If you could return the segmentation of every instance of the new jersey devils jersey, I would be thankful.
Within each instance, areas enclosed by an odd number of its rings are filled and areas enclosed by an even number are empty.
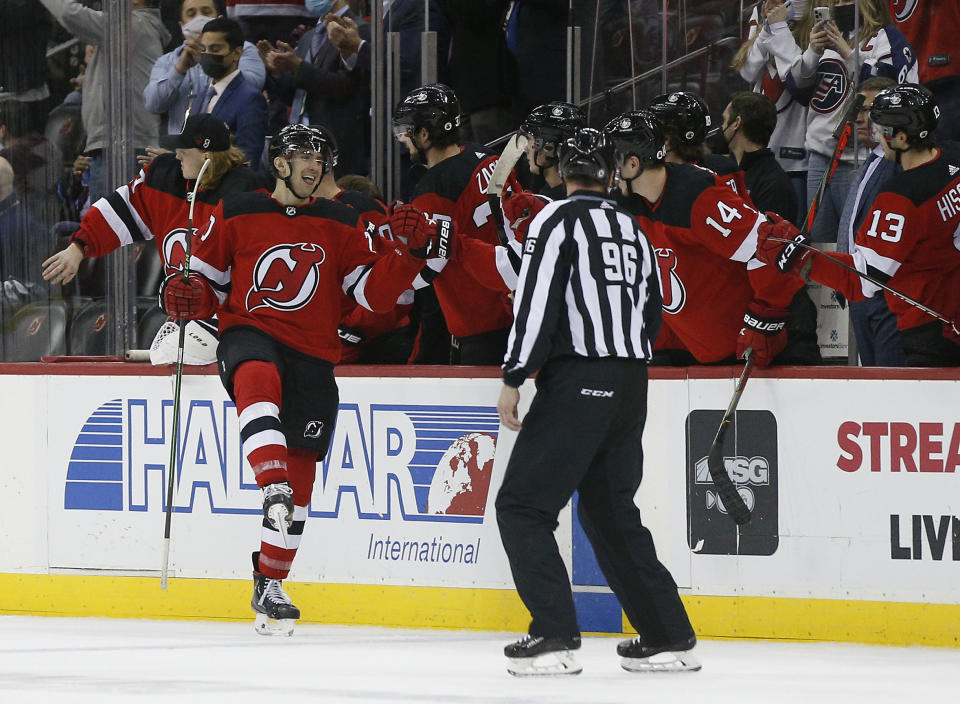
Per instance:
[[[216,291],[221,304],[218,316],[221,334],[233,326],[253,326],[293,349],[335,363],[340,359],[340,342],[337,331],[341,315],[341,292],[370,310],[383,311],[391,309],[420,269],[422,262],[398,248],[381,257],[375,251],[372,227],[361,229],[356,211],[332,200],[318,199],[305,206],[284,206],[266,193],[253,193],[227,197],[214,213],[215,225],[196,239],[190,268],[205,277]]]
[[[957,40],[957,29],[960,25],[960,3],[949,0],[889,0],[890,10],[897,27],[904,35],[909,42],[919,60],[919,82],[925,84],[936,79],[957,75],[960,71],[960,61],[954,45]]]
[[[941,152],[937,158],[921,166],[903,172],[890,179],[871,205],[857,235],[853,254],[830,254],[836,259],[856,268],[953,320],[960,316],[960,160]],[[821,257],[813,257],[810,277],[839,291],[853,301],[872,297],[880,288]],[[907,329],[930,323],[933,319],[919,309],[888,293],[886,297],[890,310],[896,314],[899,329]]]
[[[743,324],[743,315],[752,300],[776,309],[787,309],[794,295],[805,283],[799,276],[782,277],[774,267],[764,265],[755,259],[758,226],[765,218],[729,188],[718,184],[714,173],[690,165],[666,164],[666,184],[659,200],[654,204],[635,194],[627,200],[627,207],[638,219],[655,249],[660,270],[663,293],[664,320],[699,362],[715,362],[735,355],[737,335]]]
[[[413,291],[409,290],[402,294],[396,306],[390,310],[382,312],[371,311],[359,305],[352,299],[345,296],[343,312],[341,324],[362,335],[366,341],[410,323],[408,317],[413,300]],[[354,209],[365,223],[374,225],[375,231],[373,238],[374,248],[379,255],[389,254],[398,244],[394,239],[389,225],[385,206],[380,201],[354,190],[341,190],[333,199]]]
[[[429,169],[418,184],[412,204],[432,218],[453,221],[455,236],[461,238],[476,238],[491,244],[498,242],[492,211],[486,195],[486,188],[499,157],[471,149],[463,149],[459,154],[444,160]],[[450,332],[457,337],[465,337],[491,331],[509,328],[512,322],[512,307],[506,294],[483,286],[467,273],[461,260],[451,260],[442,267],[432,260],[420,275],[424,283],[432,283]],[[520,189],[512,175],[508,186]]]
[[[183,178],[179,162],[173,154],[162,154],[142,170],[136,179],[95,202],[83,218],[79,229],[70,240],[79,242],[87,257],[100,257],[122,246],[154,239],[168,275],[183,268],[189,213],[189,195],[194,183]],[[260,184],[255,174],[246,166],[232,168],[215,189],[198,191],[194,214],[194,233],[203,233],[212,226],[211,216],[224,195],[256,190]]]

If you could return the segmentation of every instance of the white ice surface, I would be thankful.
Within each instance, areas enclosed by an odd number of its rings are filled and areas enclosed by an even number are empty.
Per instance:
[[[604,704],[612,702],[778,704],[787,702],[860,704],[960,701],[960,650],[812,643],[701,641],[695,651],[704,668],[698,673],[638,675],[622,671],[615,653],[616,638],[586,637],[579,656],[585,670],[580,676],[516,679],[505,672],[502,646],[517,634],[405,630],[301,624],[292,638],[256,636],[251,623],[237,623],[0,616],[0,702],[128,702],[135,701],[261,703],[331,702],[397,704],[440,702],[448,704]]]

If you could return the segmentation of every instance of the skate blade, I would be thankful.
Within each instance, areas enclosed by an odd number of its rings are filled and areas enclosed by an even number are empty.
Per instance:
[[[507,670],[511,675],[519,677],[569,675],[576,675],[582,672],[582,666],[577,660],[572,651],[556,651],[529,658],[507,658],[508,662]]]
[[[255,630],[258,634],[268,636],[292,636],[294,629],[295,619],[270,619],[265,614],[257,613],[255,621]]]
[[[632,658],[622,657],[621,665],[626,671],[644,673],[670,673],[699,671],[703,665],[692,655],[691,651],[682,651],[680,652],[662,652],[647,658]]]

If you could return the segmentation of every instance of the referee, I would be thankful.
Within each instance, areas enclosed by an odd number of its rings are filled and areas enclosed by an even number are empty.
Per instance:
[[[614,171],[614,150],[600,131],[583,127],[561,146],[559,167],[568,198],[548,204],[531,223],[525,242],[498,408],[501,421],[510,430],[520,430],[496,502],[498,526],[519,595],[533,617],[526,637],[505,647],[509,672],[514,675],[577,674],[583,669],[572,653],[581,645],[571,586],[553,534],[561,508],[579,491],[578,515],[608,582],[640,636],[617,647],[626,670],[700,669],[688,652],[697,642],[672,576],[657,559],[651,535],[641,522],[634,498],[642,477],[642,437],[647,405],[647,365],[661,322],[661,290],[654,252],[636,220],[607,195]],[[537,369],[536,394],[522,427],[517,415],[520,384]],[[652,655],[668,662],[654,666],[649,660]]]

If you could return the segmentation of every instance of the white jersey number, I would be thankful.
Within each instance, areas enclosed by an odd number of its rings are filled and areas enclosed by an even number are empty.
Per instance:
[[[605,265],[604,274],[609,283],[626,283],[632,286],[636,280],[636,272],[637,252],[635,246],[626,244],[622,245],[612,242],[602,242],[601,247],[601,254]]]
[[[878,237],[882,240],[893,243],[899,242],[902,236],[902,232],[905,221],[904,216],[894,213],[888,213],[884,214],[878,209],[873,211],[870,227],[865,234],[869,237]],[[878,231],[881,215],[884,215],[885,226],[883,230]]]
[[[728,224],[738,219],[742,219],[742,214],[735,208],[719,200],[717,206],[722,224],[711,217],[706,217],[706,223],[714,228],[725,238],[731,234],[732,229],[723,226],[723,224]]]

